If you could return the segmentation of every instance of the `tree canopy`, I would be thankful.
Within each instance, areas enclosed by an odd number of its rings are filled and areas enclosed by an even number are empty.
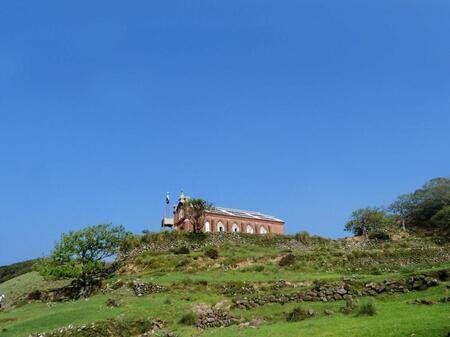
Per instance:
[[[400,196],[389,208],[392,213],[400,216],[404,224],[408,227],[417,228],[434,229],[449,230],[450,222],[440,221],[431,221],[435,216],[447,207],[450,206],[450,179],[446,178],[435,178],[424,184],[422,188],[418,189],[412,193]]]
[[[194,198],[187,200],[186,204],[187,208],[185,212],[185,216],[189,219],[193,227],[193,232],[198,233],[202,231],[204,224],[205,213],[206,211],[214,208],[213,204],[203,199],[197,198]]]
[[[395,219],[387,215],[383,209],[379,208],[369,208],[365,208],[359,209],[353,212],[350,220],[346,223],[345,228],[346,231],[350,231],[357,235],[369,236],[370,234],[377,233],[381,233],[387,230],[395,221]]]
[[[91,226],[84,229],[63,234],[61,240],[55,244],[54,250],[50,256],[44,260],[39,269],[42,274],[59,277],[76,277],[83,278],[88,275],[100,272],[105,267],[105,259],[114,255],[117,253],[124,239],[130,235],[122,226],[113,226],[109,224],[99,224],[101,225]]]
[[[401,195],[388,207],[386,211],[380,208],[366,208],[355,211],[345,226],[346,230],[351,231],[357,235],[366,235],[372,231],[384,228],[396,228],[400,223],[403,230],[409,229],[412,230],[430,230],[437,232],[446,236],[450,236],[450,178],[435,178],[427,182],[420,188],[411,193]]]

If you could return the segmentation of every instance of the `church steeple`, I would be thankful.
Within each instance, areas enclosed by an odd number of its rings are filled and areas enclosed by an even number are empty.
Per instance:
[[[179,198],[179,202],[183,203],[184,204],[188,199],[189,198],[185,196],[183,190],[181,190],[181,193]]]

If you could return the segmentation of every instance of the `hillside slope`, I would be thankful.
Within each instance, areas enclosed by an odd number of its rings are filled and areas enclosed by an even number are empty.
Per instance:
[[[18,300],[0,314],[1,337],[24,336],[40,332],[52,332],[46,335],[52,337],[140,336],[147,332],[162,336],[221,336],[409,336],[445,336],[449,331],[448,319],[449,303],[442,301],[450,295],[447,285],[450,268],[450,251],[448,246],[438,245],[427,239],[411,238],[396,242],[359,242],[335,241],[301,235],[294,237],[268,237],[242,235],[214,235],[198,238],[174,234],[148,235],[134,239],[121,255],[122,265],[120,272],[106,281],[101,292],[89,298],[66,302],[46,303],[40,301],[24,300],[31,291],[63,286],[62,284],[45,281],[34,272],[0,284],[0,290]],[[374,316],[358,315],[359,310],[368,299],[372,299],[376,312]]]

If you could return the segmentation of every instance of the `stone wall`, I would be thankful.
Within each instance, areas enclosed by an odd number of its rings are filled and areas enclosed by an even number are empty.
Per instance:
[[[416,275],[404,279],[392,280],[386,280],[382,282],[373,282],[365,284],[361,287],[355,282],[349,279],[341,282],[321,285],[317,285],[308,291],[299,292],[291,294],[277,294],[258,296],[253,297],[235,298],[233,301],[235,307],[241,309],[249,309],[266,304],[277,303],[281,304],[291,302],[316,301],[328,302],[341,300],[349,298],[365,296],[375,296],[385,293],[403,293],[413,291],[424,290],[434,286],[438,285],[438,279],[424,275]]]
[[[290,237],[275,235],[255,235],[239,233],[217,233],[215,234],[204,234],[204,237],[197,239],[193,239],[185,235],[173,236],[175,237],[152,242],[142,242],[139,246],[134,248],[127,252],[121,252],[118,257],[121,260],[138,256],[148,251],[157,252],[169,252],[184,247],[194,250],[202,249],[209,246],[217,246],[219,247],[230,243],[233,244],[253,244],[273,246],[274,247],[284,249],[301,249],[305,247],[302,243]]]

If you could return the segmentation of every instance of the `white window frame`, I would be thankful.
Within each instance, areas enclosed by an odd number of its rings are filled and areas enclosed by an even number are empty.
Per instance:
[[[217,232],[225,232],[225,227],[222,222],[219,221],[217,224],[216,229],[217,227]],[[222,229],[222,230],[219,229],[223,228]]]

